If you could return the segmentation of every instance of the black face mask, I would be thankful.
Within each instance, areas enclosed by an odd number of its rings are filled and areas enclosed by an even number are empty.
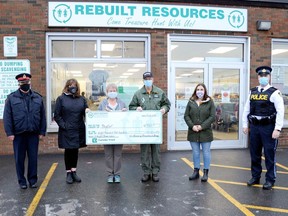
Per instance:
[[[21,87],[20,88],[21,90],[26,92],[30,90],[30,84],[24,84],[19,86]]]
[[[78,90],[77,87],[69,87],[69,89],[68,89],[70,93],[75,94],[77,91]]]

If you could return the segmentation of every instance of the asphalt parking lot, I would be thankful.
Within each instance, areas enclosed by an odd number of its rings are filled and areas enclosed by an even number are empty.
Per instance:
[[[162,162],[160,174],[160,181],[157,183],[150,181],[146,183],[141,182],[142,173],[140,165],[140,153],[123,153],[123,160],[120,184],[107,184],[106,179],[104,153],[79,153],[78,173],[83,182],[69,185],[65,181],[65,168],[62,154],[39,155],[38,173],[39,177],[38,188],[34,189],[29,188],[25,190],[19,188],[17,182],[13,156],[0,156],[0,216],[22,215],[71,216],[122,216],[131,215],[141,216],[192,215],[234,216],[243,215],[288,215],[288,209],[288,177],[288,161],[287,157],[288,149],[277,149],[277,178],[274,188],[269,191],[261,189],[265,180],[263,172],[260,184],[252,187],[247,187],[246,182],[250,177],[250,158],[248,149],[238,150],[212,150],[212,162],[208,182],[204,183],[199,180],[189,182],[188,177],[192,172],[191,151],[176,151],[161,153]]]

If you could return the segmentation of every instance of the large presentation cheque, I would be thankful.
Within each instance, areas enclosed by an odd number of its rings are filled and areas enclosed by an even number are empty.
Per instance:
[[[112,112],[100,111],[89,111],[86,115],[86,143],[89,145],[112,144],[162,144],[162,115],[160,111],[144,111],[140,112],[136,111],[127,111],[123,112],[119,111]]]

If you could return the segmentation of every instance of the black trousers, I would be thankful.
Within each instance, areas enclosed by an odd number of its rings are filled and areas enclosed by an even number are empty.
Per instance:
[[[25,185],[27,184],[25,176],[25,160],[27,154],[28,160],[28,168],[27,177],[28,181],[31,185],[36,183],[38,179],[37,172],[38,149],[39,141],[39,135],[34,133],[26,133],[26,132],[21,134],[15,135],[13,142],[14,155],[18,180],[19,185]]]
[[[77,167],[78,157],[79,149],[65,149],[64,156],[64,158],[66,170],[71,170],[71,168],[75,168]]]
[[[257,125],[251,124],[250,125],[250,147],[251,163],[251,167],[252,177],[259,178],[261,177],[262,169],[261,161],[262,152],[262,148],[264,149],[265,163],[267,171],[266,175],[265,176],[267,181],[274,183],[276,178],[276,150],[278,142],[278,140],[272,138],[272,134],[275,126],[275,124],[262,125],[258,124]]]

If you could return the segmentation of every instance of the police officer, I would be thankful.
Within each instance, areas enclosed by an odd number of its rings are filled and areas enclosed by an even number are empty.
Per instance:
[[[267,171],[265,176],[266,180],[263,186],[263,190],[270,190],[274,185],[276,178],[276,166],[275,157],[278,140],[283,125],[284,115],[284,104],[282,96],[279,90],[269,84],[272,70],[269,66],[261,66],[256,69],[256,71],[260,85],[251,89],[249,97],[245,105],[242,119],[243,123],[243,130],[244,134],[248,134],[248,121],[250,124],[250,145],[251,167],[252,178],[247,183],[248,187],[260,183],[262,168],[261,162],[262,148],[264,149],[265,163]]]
[[[129,109],[132,110],[142,111],[143,110],[159,110],[163,115],[169,111],[171,105],[169,100],[163,90],[154,85],[153,82],[154,80],[152,72],[145,72],[143,75],[144,86],[135,93],[129,105]],[[159,180],[158,172],[160,171],[160,144],[140,144],[141,158],[141,164],[144,174],[141,180],[143,182],[147,182],[152,176],[152,181],[156,182],[160,181]]]
[[[27,183],[24,175],[25,169],[25,158],[27,153],[28,161],[28,168],[27,179],[31,188],[37,188],[37,182],[38,178],[37,173],[37,163],[39,139],[42,139],[46,132],[46,120],[44,104],[41,95],[30,88],[31,80],[32,76],[27,73],[21,73],[15,77],[18,81],[19,89],[9,95],[5,101],[4,114],[3,118],[5,131],[9,140],[13,141],[14,155],[18,180],[21,189],[27,189]]]

